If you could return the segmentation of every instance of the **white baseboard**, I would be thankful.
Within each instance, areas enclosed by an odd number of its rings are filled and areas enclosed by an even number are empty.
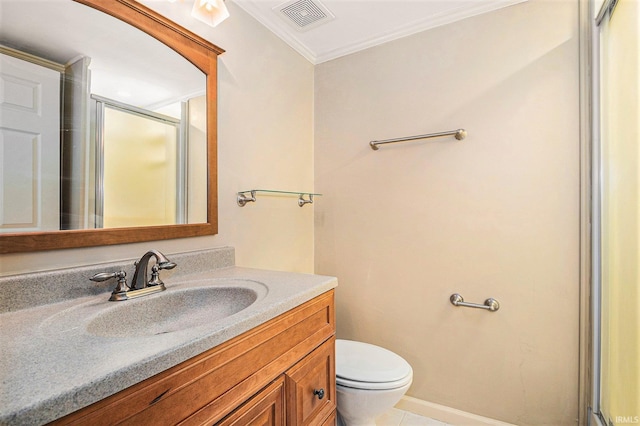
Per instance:
[[[404,395],[395,407],[399,409],[447,423],[452,425],[461,426],[516,426],[512,424],[481,416],[459,410],[449,407],[425,401]]]

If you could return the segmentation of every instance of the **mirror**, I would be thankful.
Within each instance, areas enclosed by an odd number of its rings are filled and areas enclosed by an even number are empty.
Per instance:
[[[21,136],[5,133],[8,126],[2,125],[0,160],[3,170],[0,174],[0,253],[18,252],[124,243],[215,234],[217,230],[216,117],[217,56],[224,51],[133,0],[110,2],[95,0],[51,0],[47,1],[1,0],[3,9],[0,44],[9,48],[3,50],[2,76],[4,91],[2,103],[24,113],[39,100],[59,108],[50,137],[39,130],[24,132],[30,136],[20,146]],[[14,76],[9,75],[11,61],[36,62],[36,70],[52,68],[53,77],[37,76],[55,82],[57,74],[62,87],[51,89],[54,101],[48,100],[44,83],[32,93],[17,83],[29,79],[21,67]],[[28,20],[11,19],[13,7],[31,9]],[[19,31],[35,32],[44,31],[29,38]],[[74,24],[59,21],[74,15]],[[2,121],[11,116],[3,108]],[[49,137],[55,143],[43,144]],[[50,179],[32,179],[48,175]],[[64,65],[57,72],[56,63]]]

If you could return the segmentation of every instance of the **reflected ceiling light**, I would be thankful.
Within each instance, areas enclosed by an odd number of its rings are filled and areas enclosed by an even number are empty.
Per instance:
[[[195,2],[191,13],[193,17],[213,27],[214,27],[230,16],[223,0],[195,0]]]

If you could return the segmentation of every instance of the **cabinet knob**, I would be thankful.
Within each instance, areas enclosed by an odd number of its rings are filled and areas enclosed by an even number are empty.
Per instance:
[[[314,389],[314,390],[313,394],[317,396],[319,400],[323,399],[325,395],[325,390],[323,389]]]

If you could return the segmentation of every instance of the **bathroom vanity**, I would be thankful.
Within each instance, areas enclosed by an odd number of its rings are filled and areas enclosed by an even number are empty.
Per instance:
[[[235,268],[233,249],[226,248],[165,256],[148,251],[134,272],[133,260],[0,278],[0,425],[75,424],[238,424],[322,425],[335,423],[335,392],[333,288],[338,284],[335,277]],[[15,211],[37,213],[17,216],[17,229],[5,228],[0,238],[0,254],[119,244],[217,234],[217,57],[225,51],[134,0],[78,0],[42,7],[42,20],[75,35],[76,40],[95,41],[94,34],[109,34],[107,44],[129,48],[111,57],[84,56],[69,70],[64,69],[65,88],[75,88],[65,95],[64,113],[73,112],[67,105],[90,105],[76,108],[76,114],[53,118],[51,122],[69,125],[69,129],[52,128],[47,144],[64,149],[65,162],[50,157],[48,173],[34,173],[33,187],[41,187],[40,176],[55,176],[56,188],[42,192],[61,206],[47,207],[26,193],[11,202]],[[142,111],[132,99],[117,99],[117,93],[98,92],[98,66],[90,71],[89,64],[133,64],[141,60],[141,68],[131,66],[115,77],[119,87],[125,81],[147,88],[148,69],[165,70],[168,78],[153,91],[181,100],[180,120],[173,120],[178,133],[193,136],[187,160],[174,169],[203,171],[198,179],[189,179],[190,189],[183,201],[170,199],[158,211],[183,212],[184,218],[147,223],[148,210],[144,210],[142,223],[97,220],[111,204],[103,198],[105,187],[113,188],[101,178],[85,182],[86,176],[97,176],[101,170],[85,169],[86,152],[95,151],[103,164],[103,153],[76,131],[91,122],[84,109],[103,114],[110,107],[129,110],[136,116],[155,117],[155,111]],[[22,67],[26,57],[44,66],[34,55],[52,45],[60,52],[59,64],[67,64],[78,57],[78,46],[66,48],[39,24],[25,32],[24,17],[33,18],[34,11],[15,1],[6,22],[14,24],[13,38],[36,51],[2,50]],[[30,161],[31,141],[16,151],[17,169],[39,171]],[[146,208],[143,192],[157,199],[156,191],[138,190],[133,198]],[[201,121],[189,122],[185,100],[192,112],[206,111]],[[41,215],[39,208],[51,217],[47,226],[28,222]],[[186,176],[173,176],[172,168],[161,181],[186,183]],[[199,86],[166,91],[179,82],[202,82]],[[132,216],[121,203],[114,203],[116,215]],[[85,190],[95,202],[96,212],[85,207]],[[138,158],[127,145],[127,153],[114,161],[120,166],[123,157]],[[79,50],[85,53],[103,51],[88,44]],[[140,104],[169,104],[165,99]],[[91,31],[87,37],[79,31],[86,27]],[[118,191],[114,201],[127,198]],[[197,124],[196,133],[184,130]],[[178,151],[168,140],[169,152]],[[137,164],[128,170],[145,170]],[[143,176],[127,180],[131,184]]]
[[[330,291],[278,317],[206,352],[106,399],[61,419],[53,424],[90,424],[95,426],[113,424],[173,424],[196,425],[206,424],[239,425],[259,424],[282,425],[333,424],[335,405],[334,336],[333,291]]]
[[[33,288],[63,281],[69,286],[100,291],[96,294],[14,310],[6,304],[0,317],[0,332],[9,344],[2,347],[3,392],[0,396],[0,424],[112,424],[333,425],[335,421],[335,369],[334,358],[335,324],[333,289],[338,283],[333,277],[240,268],[232,265],[233,249],[218,249],[208,251],[168,256],[179,266],[163,275],[167,291],[128,301],[109,301],[109,285],[92,283],[87,279],[95,273],[131,267],[131,263],[99,265],[49,273],[31,274],[41,282]],[[24,285],[24,276],[0,278],[0,291],[11,291],[12,287]],[[253,294],[238,311],[223,312],[225,306],[238,304],[237,294]],[[215,302],[221,296],[224,303]]]

